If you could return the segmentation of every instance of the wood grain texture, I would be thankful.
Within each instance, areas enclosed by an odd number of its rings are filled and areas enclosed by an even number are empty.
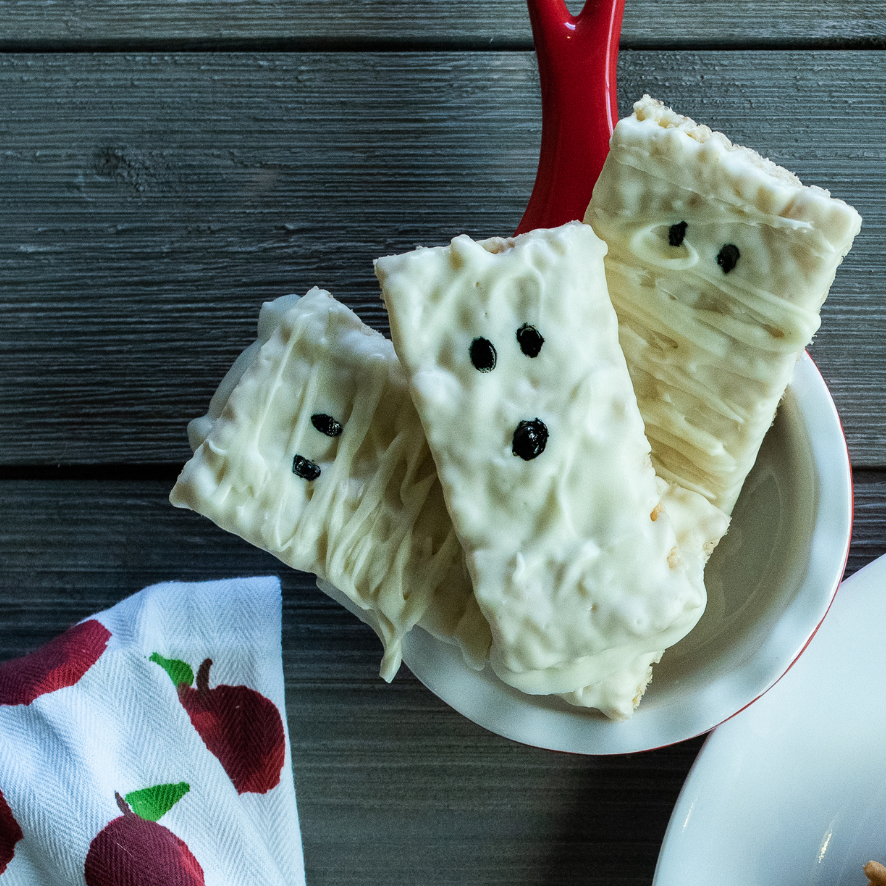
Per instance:
[[[854,518],[851,549],[846,569],[847,576],[857,571],[864,566],[886,553],[886,471],[856,471],[854,475]]]
[[[248,0],[237,2],[210,0],[84,0],[74,3],[61,0],[0,0],[0,19],[4,23],[0,46],[19,49],[69,48],[147,44],[167,48],[180,44],[229,48],[262,41],[281,42],[288,46],[323,48],[340,45],[441,46],[468,48],[531,48],[531,34],[525,0],[434,0],[420,5],[402,0]],[[761,46],[882,44],[886,36],[885,3],[853,0],[822,5],[798,0],[774,0],[762,7],[757,0],[631,0],[626,6],[622,37],[622,47]],[[577,13],[582,3],[572,0],[568,6]]]
[[[167,501],[169,482],[51,481],[3,481],[0,492],[0,661],[29,652],[78,620],[110,606],[149,583],[170,580],[200,580],[238,575],[279,574],[283,584],[283,660],[296,783],[309,885],[426,886],[430,883],[457,886],[536,886],[540,883],[649,886],[669,815],[702,739],[696,739],[649,753],[598,758],[552,753],[506,741],[470,723],[433,696],[404,668],[391,686],[378,678],[380,646],[374,634],[314,588],[310,577],[293,571],[193,513],[172,508]],[[849,570],[855,570],[886,549],[885,474],[861,472],[856,479],[857,517]]]
[[[0,464],[181,463],[188,456],[184,428],[199,413],[237,352],[251,340],[261,301],[321,284],[357,309],[367,322],[384,330],[385,320],[372,270],[373,257],[423,244],[439,244],[462,232],[479,237],[513,232],[533,185],[540,131],[540,105],[534,56],[524,52],[0,55],[0,87],[4,95],[0,143]],[[886,68],[877,52],[623,52],[619,71],[621,113],[646,90],[857,205],[866,223],[825,304],[823,325],[811,351],[838,401],[855,467],[882,467],[886,450],[886,316],[880,282],[886,277],[883,120],[886,116]]]

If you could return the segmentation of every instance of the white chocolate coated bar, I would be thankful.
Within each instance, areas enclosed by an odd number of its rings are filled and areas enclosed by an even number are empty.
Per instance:
[[[610,294],[619,319],[619,337],[628,363],[657,472],[668,481],[699,493],[730,514],[798,360],[820,324],[819,312],[838,268],[862,223],[857,211],[818,188],[806,187],[790,172],[646,96],[615,129],[608,158],[595,187],[585,220],[610,247],[605,262]]]
[[[685,561],[661,498],[625,360],[618,343],[616,316],[608,297],[603,268],[605,245],[588,226],[577,222],[555,229],[477,243],[462,235],[448,246],[379,259],[375,264],[389,314],[394,345],[401,360],[438,469],[448,507],[463,547],[477,600],[492,630],[491,664],[501,679],[526,693],[563,695],[570,701],[602,707],[610,716],[629,716],[648,679],[648,666],[695,625],[706,604],[700,570]]]
[[[191,508],[295,568],[315,573],[322,588],[331,583],[362,610],[362,617],[377,630],[385,648],[381,674],[390,681],[400,665],[402,637],[418,622],[438,637],[458,642],[469,665],[482,668],[490,642],[489,629],[476,607],[459,544],[446,511],[434,465],[392,344],[325,291],[314,289],[301,298],[290,295],[263,306],[258,339],[237,361],[215,395],[208,415],[194,421],[188,431],[196,453],[186,465],[170,496],[173,505]]]

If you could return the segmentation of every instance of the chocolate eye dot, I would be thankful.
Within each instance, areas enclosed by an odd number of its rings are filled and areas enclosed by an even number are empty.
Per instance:
[[[668,234],[669,246],[676,247],[682,245],[687,228],[687,222],[682,221],[670,226]]]
[[[517,339],[523,354],[531,358],[536,357],[540,351],[544,341],[544,339],[535,327],[525,323],[516,333]]]
[[[342,434],[343,429],[342,425],[329,415],[319,413],[311,416],[311,421],[314,428],[324,435],[331,437],[337,437]]]
[[[497,356],[495,348],[489,340],[482,337],[478,337],[471,342],[470,351],[470,358],[473,365],[479,372],[489,372],[495,367]]]
[[[298,454],[294,456],[292,470],[294,474],[308,481],[316,480],[320,476],[321,470],[318,465]]]
[[[548,439],[548,429],[543,421],[537,418],[533,420],[524,420],[519,423],[513,434],[512,447],[513,454],[527,461],[537,458],[544,450]]]
[[[740,256],[740,251],[734,244],[726,244],[721,249],[717,257],[717,264],[722,268],[724,273],[728,273],[733,270]]]

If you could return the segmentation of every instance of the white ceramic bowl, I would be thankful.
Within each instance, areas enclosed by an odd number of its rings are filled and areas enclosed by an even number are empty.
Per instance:
[[[804,655],[776,686],[755,704],[714,731],[704,744],[675,806],[658,861],[653,886],[767,886],[778,883],[812,886],[864,886],[863,865],[871,859],[886,864],[886,715],[886,662],[884,635],[886,620],[886,557],[882,557],[845,581],[837,594],[832,610]]]
[[[839,418],[824,381],[811,359],[804,353],[737,504],[729,532],[716,549],[705,571],[709,605],[698,626],[682,641],[666,652],[633,719],[616,723],[593,711],[575,708],[555,697],[525,696],[501,682],[488,667],[479,673],[466,667],[457,648],[437,640],[417,627],[404,642],[404,662],[429,689],[466,717],[497,734],[538,747],[585,754],[610,754],[642,751],[683,740],[710,730],[758,698],[786,672],[815,632],[828,610],[844,569],[851,534],[852,490],[849,458]],[[343,595],[335,595],[355,614],[361,615]]]

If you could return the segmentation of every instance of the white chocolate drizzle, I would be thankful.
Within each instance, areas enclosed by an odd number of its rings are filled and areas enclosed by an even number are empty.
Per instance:
[[[701,572],[680,550],[649,460],[649,448],[618,338],[616,317],[608,297],[602,261],[606,248],[589,227],[576,222],[554,230],[476,243],[462,235],[448,246],[379,259],[375,264],[390,318],[392,335],[436,461],[447,503],[464,549],[478,603],[492,630],[491,664],[501,680],[529,694],[562,694],[569,702],[599,707],[612,717],[629,717],[648,680],[650,664],[694,626],[704,609],[705,595]],[[515,457],[511,448],[513,429],[523,420],[541,419],[549,432],[544,452],[530,460]],[[480,372],[470,363],[471,344],[480,336],[493,343],[498,357],[493,370]],[[528,322],[545,338],[539,355],[531,359],[521,354],[515,332]],[[707,536],[697,548],[717,543]],[[724,515],[716,531],[726,530]]]
[[[636,104],[633,116],[617,123],[606,163],[596,185],[585,219],[610,246],[605,261],[610,292],[619,320],[619,336],[632,377],[658,475],[699,493],[730,514],[803,348],[809,344],[820,323],[819,312],[838,268],[862,222],[856,210],[821,189],[803,186],[793,174],[647,97]],[[719,251],[728,243],[739,251],[738,261],[727,273],[718,262]],[[672,246],[667,235],[671,225],[685,223],[683,242]]]
[[[435,468],[391,343],[322,290],[314,289],[302,298],[285,297],[263,307],[258,340],[237,362],[219,388],[208,415],[192,423],[190,435],[196,450],[169,496],[173,504],[191,508],[295,568],[317,574],[321,588],[330,582],[361,608],[383,641],[382,677],[392,679],[401,661],[403,636],[418,623],[439,637],[459,643],[469,665],[482,668],[490,642],[489,629],[476,607],[460,547],[447,514]],[[344,427],[339,437],[327,437],[312,426],[311,416],[318,413],[334,417]],[[296,453],[318,465],[321,474],[310,482],[292,472]]]

